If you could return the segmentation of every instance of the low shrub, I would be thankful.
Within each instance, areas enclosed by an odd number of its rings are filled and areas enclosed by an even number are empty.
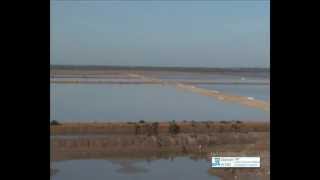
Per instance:
[[[172,134],[178,134],[180,131],[180,127],[176,124],[174,120],[171,122],[170,121],[169,128],[169,133]]]
[[[191,122],[191,126],[194,127],[196,126],[196,123],[193,119]]]
[[[156,135],[158,135],[158,131],[159,123],[158,122],[154,122],[153,124],[152,122],[152,133]]]
[[[140,134],[141,130],[141,129],[140,125],[136,124],[135,125],[135,135],[136,135]]]
[[[239,132],[240,127],[236,124],[232,124],[231,127],[233,130],[237,132],[238,130]]]
[[[53,119],[50,123],[50,125],[54,125],[52,126],[56,125],[60,125],[60,123],[58,121],[54,120]]]
[[[144,120],[140,120],[139,123],[145,123],[145,121]]]
[[[210,123],[209,122],[205,122],[206,127],[209,129],[210,127]]]
[[[229,124],[231,122],[225,121],[220,121],[221,124]]]

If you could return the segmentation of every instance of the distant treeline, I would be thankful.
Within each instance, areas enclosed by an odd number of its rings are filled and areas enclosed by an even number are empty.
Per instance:
[[[194,67],[165,67],[145,66],[108,66],[102,65],[104,66],[98,65],[51,65],[51,69],[54,70],[132,70],[153,71],[171,71],[192,72],[219,72],[223,73],[228,72],[244,72],[263,73],[269,73],[269,68],[224,68]]]

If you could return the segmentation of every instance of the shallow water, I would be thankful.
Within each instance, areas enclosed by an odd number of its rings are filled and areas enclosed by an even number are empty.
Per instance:
[[[235,104],[223,102],[217,100],[213,98],[177,89],[173,86],[153,85],[127,85],[105,84],[51,84],[51,118],[59,121],[78,122],[85,122],[118,121],[123,122],[145,120],[150,121],[193,120],[197,121],[214,120],[241,120],[248,121],[252,120],[257,121],[261,120],[265,121],[269,120],[269,113],[258,109],[254,109]]]
[[[193,180],[197,179],[206,180],[218,180],[218,177],[208,174],[207,170],[210,168],[211,164],[205,160],[193,160],[187,157],[180,157],[170,160],[164,159],[148,161],[144,160],[76,160],[53,162],[51,168],[57,171],[52,177],[53,180],[68,180],[72,179],[81,180],[103,180],[107,179],[122,180],[150,180],[148,179],[159,180],[171,179],[180,180]]]
[[[253,97],[256,99],[268,101],[270,101],[270,86],[268,85],[223,85],[220,84],[216,85],[197,85],[197,87],[205,88],[206,89],[215,90],[236,95],[244,96],[249,97]]]
[[[249,82],[254,80],[255,81],[259,81],[264,82],[268,80],[268,78],[267,77],[253,76],[245,76],[233,75],[215,74],[178,74],[174,75],[170,74],[167,75],[163,74],[164,75],[154,76],[155,77],[164,80],[204,80],[223,81],[232,81]]]
[[[159,79],[164,80],[172,80],[176,81],[193,80],[206,81],[229,82],[233,82],[248,83],[252,82],[259,83],[265,83],[269,82],[268,74],[264,72],[262,73],[253,72],[253,73],[238,73],[233,74],[211,73],[189,73],[185,72],[171,73],[155,73],[145,72],[140,74],[146,77]],[[78,76],[70,75],[63,75],[61,79],[58,74],[51,78],[51,80],[83,81],[97,81],[110,80],[119,81],[138,80],[142,80],[137,77],[132,77],[125,73],[122,74],[107,74],[85,75],[76,75]]]

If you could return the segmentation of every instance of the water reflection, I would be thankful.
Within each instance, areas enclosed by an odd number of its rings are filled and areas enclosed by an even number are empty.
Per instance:
[[[73,160],[53,162],[53,165],[55,172],[52,177],[53,180],[57,179],[61,180],[68,179],[75,179],[79,180],[90,179],[117,179],[121,180],[128,179],[141,179],[139,180],[149,179],[164,180],[162,179],[187,180],[199,179],[208,180],[216,180],[221,179],[236,180],[243,179],[248,180],[265,179],[269,179],[269,172],[264,168],[210,168],[211,164],[206,160],[199,158],[194,159],[186,157],[173,157],[169,159],[149,159],[145,160],[139,159],[98,160]]]
[[[116,171],[120,173],[127,174],[131,174],[144,173],[148,172],[148,169],[147,169],[143,167],[139,167],[135,162],[136,161],[126,160],[112,160],[111,163],[114,164],[119,165],[122,167],[116,170]]]
[[[163,180],[163,179],[186,180],[202,179],[205,180],[216,180],[220,179],[216,176],[212,175],[207,172],[210,167],[210,163],[205,160],[201,160],[195,161],[189,158],[185,157],[180,157],[169,160],[164,159],[150,160],[149,161],[143,160],[131,160],[127,159],[117,160],[77,160],[53,162],[53,167],[60,171],[51,178],[54,180],[75,179],[79,180],[90,179],[117,179],[121,180],[130,179],[137,179],[141,180],[148,179]]]

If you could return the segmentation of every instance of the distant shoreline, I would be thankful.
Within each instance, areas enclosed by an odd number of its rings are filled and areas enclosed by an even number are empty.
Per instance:
[[[201,68],[179,67],[144,67],[140,66],[136,67],[130,66],[71,66],[53,65],[50,70],[50,83],[90,83],[99,84],[103,83],[112,84],[161,84],[163,81],[175,83],[196,84],[228,84],[259,85],[270,85],[269,74],[269,69],[265,68]],[[217,79],[214,77],[219,77],[227,76],[234,77],[233,79]]]
[[[96,65],[51,65],[50,68],[52,70],[127,70],[158,71],[163,71],[184,72],[217,72],[221,73],[226,72],[253,72],[258,73],[256,72],[265,73],[269,73],[269,68],[262,68],[246,67],[248,68],[240,67],[226,68],[218,67],[212,68],[214,67],[178,67],[172,66],[174,67],[158,66],[118,66]]]
[[[57,84],[162,84],[158,82],[141,80],[140,81],[128,80],[123,81],[107,80],[92,80],[88,81],[87,79],[75,80],[66,80],[62,79],[64,80],[50,80],[50,83]],[[187,84],[198,84],[211,85],[209,84],[216,85],[270,85],[270,83],[269,81],[265,82],[239,82],[235,81],[227,82],[204,81],[196,80],[185,80],[183,81],[179,81],[180,83]]]

